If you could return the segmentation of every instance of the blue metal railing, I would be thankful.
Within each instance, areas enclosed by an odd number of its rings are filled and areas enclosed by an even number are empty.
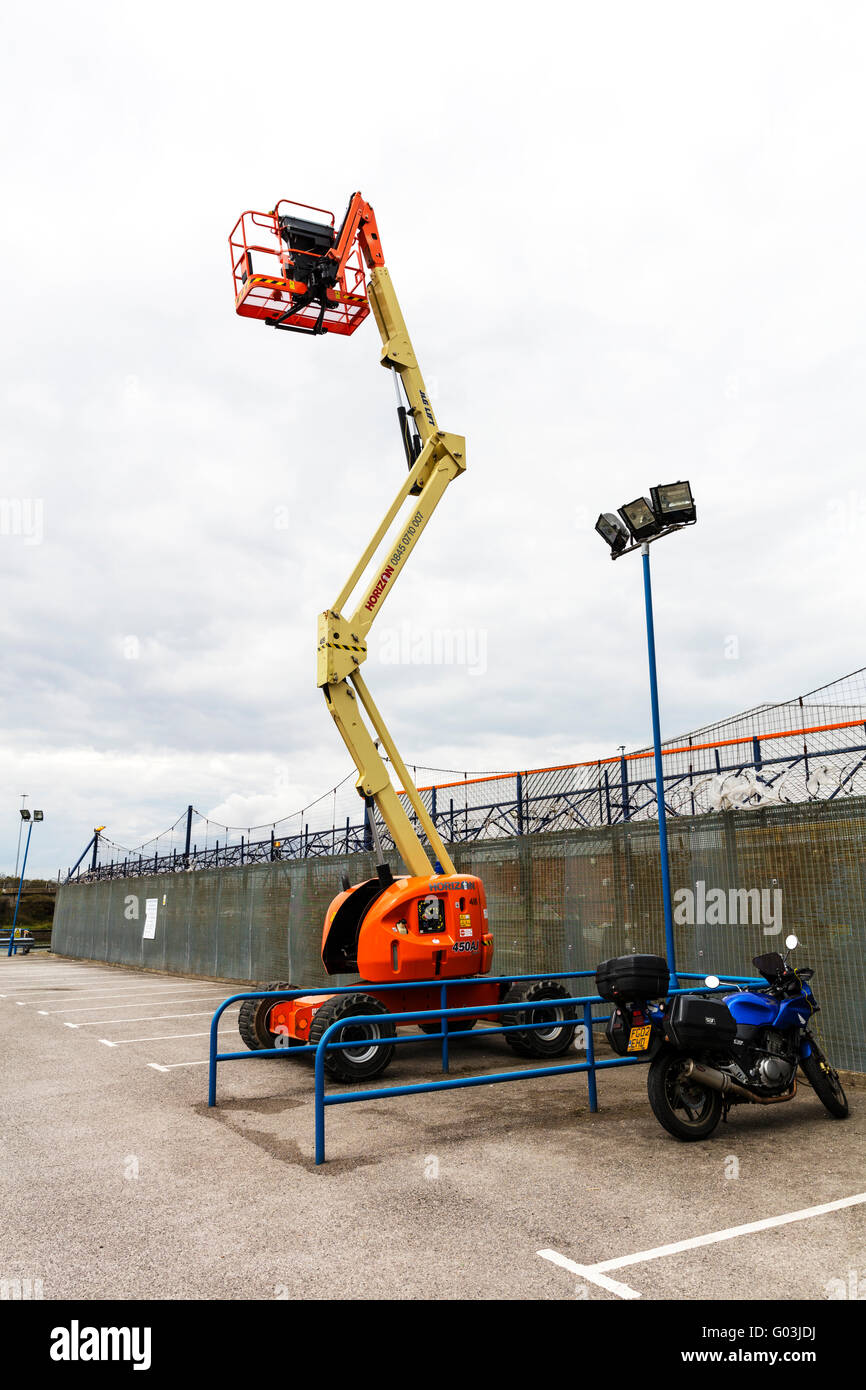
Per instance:
[[[328,1050],[346,1046],[334,1037],[346,1023],[338,1020],[328,1027],[316,1047],[314,1097],[315,1129],[315,1162],[318,1167],[325,1162],[325,1106],[354,1103],[369,1099],[383,1099],[398,1096],[523,1080],[527,1078],[587,1071],[590,1112],[595,1114],[598,1108],[596,1074],[599,1070],[622,1066],[647,1063],[649,1059],[638,1056],[596,1060],[592,1025],[606,1020],[592,1017],[592,1005],[606,1002],[597,995],[556,1000],[557,1005],[582,1005],[586,1047],[586,1062],[526,1068],[517,1071],[482,1074],[470,1077],[406,1085],[369,1088],[360,1091],[325,1094],[324,1054]],[[714,987],[680,988],[669,990],[668,998],[681,994],[719,992],[734,984],[766,984],[766,981],[741,977],[720,978],[720,984]],[[477,1031],[473,1036],[550,1028],[550,1019],[539,1022],[495,1027]],[[414,1013],[389,1015],[393,1023],[440,1017],[439,1010]],[[528,1009],[526,1000],[486,1007],[485,1014]],[[447,1017],[463,1017],[479,1013],[478,1006],[447,1010]],[[352,1016],[352,1024],[381,1022],[382,1015]],[[436,1035],[420,1034],[388,1042],[423,1039],[432,1043],[446,1033]],[[680,978],[705,979],[702,975],[679,972]]]
[[[325,1093],[325,1052],[347,1047],[337,1036],[346,1027],[347,1019],[337,1020],[326,1029],[317,1044],[221,1054],[217,1052],[217,1024],[225,1009],[238,1000],[271,998],[288,999],[311,995],[356,993],[359,985],[333,989],[246,992],[228,997],[215,1013],[211,1025],[208,1106],[215,1106],[217,1064],[222,1061],[315,1053],[314,1093],[315,1165],[325,1163],[325,1110],[326,1106],[522,1080],[528,1078],[587,1071],[590,1113],[598,1112],[596,1072],[613,1067],[647,1063],[648,1059],[638,1056],[596,1060],[593,1026],[607,1020],[591,1014],[594,1006],[607,1003],[598,995],[555,998],[556,1007],[581,1007],[586,1049],[586,1061],[430,1082],[370,1088],[351,1092]],[[464,980],[413,982],[409,985],[375,985],[376,992],[396,988],[440,986],[443,999],[440,1008],[387,1014],[387,1021],[394,1025],[439,1019],[443,1027],[438,1034],[414,1033],[387,1039],[388,1047],[413,1042],[442,1043],[442,1070],[448,1072],[448,1019],[542,1009],[546,1001],[515,1001],[506,1004],[447,1007],[444,1003],[447,987],[478,983],[482,979],[490,983],[594,977],[594,971],[544,973],[514,977],[470,977]],[[682,987],[668,991],[668,998],[681,994],[721,992],[733,985],[766,985],[764,978],[720,976],[718,986]],[[502,1024],[475,1031],[474,1038],[550,1027],[550,1018],[533,1023]],[[352,1015],[351,1025],[381,1023],[383,1015]],[[681,980],[705,981],[706,975],[691,972],[677,972]]]
[[[7,930],[4,934],[0,934],[0,947],[8,947],[7,955],[12,956],[17,954],[20,949],[23,954],[38,948],[34,939],[25,928],[16,928],[13,934]]]
[[[594,977],[595,971],[570,971],[500,977],[483,976],[376,984],[372,987],[365,981],[342,987],[330,986],[307,989],[298,988],[276,991],[254,991],[235,994],[224,1000],[213,1016],[210,1029],[209,1056],[209,1107],[216,1104],[217,1065],[223,1061],[292,1056],[316,1052],[315,1045],[302,1044],[294,1046],[286,1044],[271,1049],[247,1050],[222,1054],[217,1052],[219,1020],[226,1008],[236,1002],[251,999],[291,1000],[296,998],[323,995],[352,994],[375,987],[376,993],[397,990],[415,990],[434,986],[440,989],[440,1009],[433,1011],[433,1017],[443,1017],[447,1011],[448,989],[481,983],[509,985],[521,982]],[[442,1070],[447,1073],[450,1065],[447,1030],[442,1040]],[[468,1010],[476,1015],[489,1012],[494,1006],[476,1005]]]

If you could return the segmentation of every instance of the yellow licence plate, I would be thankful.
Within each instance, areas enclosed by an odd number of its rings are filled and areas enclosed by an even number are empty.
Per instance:
[[[630,1052],[639,1052],[647,1049],[650,1043],[651,1025],[631,1027],[627,1051]]]

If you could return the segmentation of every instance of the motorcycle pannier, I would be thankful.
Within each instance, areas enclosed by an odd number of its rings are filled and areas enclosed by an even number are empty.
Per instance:
[[[596,986],[600,997],[610,1002],[621,1003],[657,999],[667,996],[669,985],[669,969],[665,959],[654,955],[630,955],[611,959],[599,964],[596,971]]]
[[[665,1035],[678,1049],[709,1048],[731,1044],[736,1035],[736,1023],[726,1004],[722,1000],[693,995],[676,996],[666,1014],[664,1026]]]

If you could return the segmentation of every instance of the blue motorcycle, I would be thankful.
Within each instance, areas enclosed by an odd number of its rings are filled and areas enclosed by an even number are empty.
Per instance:
[[[792,1100],[796,1094],[798,1066],[830,1114],[841,1120],[849,1115],[848,1101],[838,1076],[809,1031],[809,1022],[819,1008],[809,983],[815,972],[807,967],[795,969],[788,960],[798,938],[786,938],[787,955],[772,952],[754,957],[753,964],[767,982],[767,987],[743,987],[723,996],[679,995],[662,1007],[648,1005],[647,1017],[658,1049],[648,1071],[648,1095],[651,1108],[663,1128],[682,1141],[708,1138],[732,1105],[743,1103],[770,1105]],[[706,984],[717,987],[719,979],[709,976]]]

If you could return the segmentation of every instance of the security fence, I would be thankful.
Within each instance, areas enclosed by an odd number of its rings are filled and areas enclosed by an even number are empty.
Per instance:
[[[824,802],[843,803],[866,795],[866,668],[789,702],[760,706],[663,744],[664,792],[668,817],[679,819],[752,808]],[[442,838],[452,845],[658,820],[658,808],[652,749],[644,749],[587,762],[438,781],[420,788],[422,799]],[[372,850],[371,833],[350,776],[311,805],[273,825],[243,829],[218,824],[190,806],[167,831],[135,849],[127,849],[98,834],[66,878],[114,879],[359,854]],[[387,827],[380,826],[383,845],[394,849]],[[412,767],[415,780],[428,769]],[[406,808],[420,833],[414,810]]]
[[[777,948],[791,930],[803,941],[795,960],[815,967],[819,1031],[836,1066],[866,1072],[866,890],[863,867],[866,796],[849,794],[796,804],[777,803],[680,817],[668,823],[678,969],[744,975],[757,952]],[[66,884],[59,889],[52,946],[62,954],[247,982],[285,981],[312,987],[327,982],[318,952],[325,912],[345,872],[353,883],[374,874],[373,855],[363,853],[246,863],[234,869],[203,867],[194,873],[163,873]],[[589,827],[460,841],[451,846],[458,871],[478,873],[484,881],[495,944],[494,970],[501,975],[594,969],[599,960],[634,951],[665,954],[657,824],[637,818]]]

